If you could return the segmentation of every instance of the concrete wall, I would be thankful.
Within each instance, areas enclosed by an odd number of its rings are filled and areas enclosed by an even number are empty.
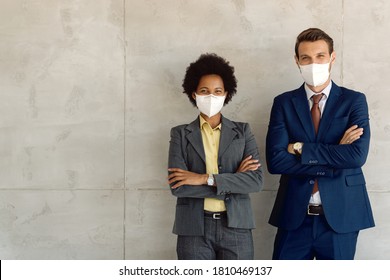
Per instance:
[[[0,0],[0,259],[175,259],[175,236],[171,234],[175,202],[166,182],[169,133],[170,127],[194,120],[197,112],[182,93],[181,85],[186,66],[204,52],[215,52],[227,58],[235,67],[238,80],[238,93],[223,111],[228,118],[249,122],[255,134],[263,160],[265,138],[270,108],[275,95],[298,86],[303,82],[293,60],[294,41],[299,32],[309,27],[319,27],[329,33],[335,41],[337,60],[332,76],[337,83],[366,93],[370,108],[372,135],[370,154],[364,169],[377,227],[360,233],[356,259],[390,259],[390,225],[388,215],[390,208],[389,158],[390,130],[389,91],[387,81],[390,74],[390,2],[383,0],[302,0],[298,1],[276,0],[187,1],[183,0]],[[252,196],[258,228],[254,231],[257,259],[270,259],[275,229],[266,223],[276,194],[278,176],[266,175],[265,190]]]

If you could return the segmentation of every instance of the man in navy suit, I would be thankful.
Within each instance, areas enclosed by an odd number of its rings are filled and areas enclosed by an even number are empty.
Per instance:
[[[271,174],[281,174],[279,189],[270,218],[269,223],[278,228],[274,244],[273,259],[354,259],[359,230],[375,226],[362,168],[368,155],[370,136],[369,118],[367,102],[364,94],[337,85],[331,81],[330,74],[336,55],[333,49],[333,39],[321,30],[316,28],[310,28],[298,35],[295,47],[295,60],[305,82],[300,88],[281,94],[274,99],[266,141],[266,156],[268,169]]]

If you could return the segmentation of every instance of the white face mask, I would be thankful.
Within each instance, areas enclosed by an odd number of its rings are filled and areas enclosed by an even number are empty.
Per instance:
[[[198,108],[201,112],[209,117],[211,117],[215,115],[220,112],[224,104],[224,103],[226,96],[217,96],[212,94],[206,95],[199,95],[195,93],[196,99],[196,104]]]
[[[316,87],[317,86],[323,85],[328,79],[330,74],[329,70],[330,62],[332,58],[332,55],[329,62],[329,63],[322,64],[312,63],[314,64],[305,65],[301,65],[299,64],[300,71],[302,76],[304,80],[308,85]]]

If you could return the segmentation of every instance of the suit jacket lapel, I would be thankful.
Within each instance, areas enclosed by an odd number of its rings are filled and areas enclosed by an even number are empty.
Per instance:
[[[318,139],[321,139],[327,132],[336,114],[336,110],[340,107],[339,103],[342,102],[342,94],[341,89],[333,82],[329,98],[326,102],[325,108],[320,122],[318,134]]]
[[[221,135],[218,154],[218,161],[220,162],[221,157],[228,148],[238,133],[234,130],[235,126],[233,122],[222,116],[222,120]],[[194,148],[204,162],[205,162],[205,155],[200,127],[199,117],[188,125],[186,129],[189,133],[185,136],[189,142]]]
[[[204,162],[206,162],[205,159],[205,154],[202,139],[200,128],[200,122],[199,117],[191,123],[186,127],[187,132],[189,133],[185,136],[189,142],[194,148]]]
[[[236,127],[235,124],[228,119],[222,116],[222,120],[221,135],[219,147],[218,158],[219,163],[221,158],[221,157],[228,148],[237,134],[237,132],[233,129]]]
[[[311,120],[310,110],[306,94],[304,87],[304,85],[302,85],[296,92],[292,99],[293,104],[297,114],[305,131],[309,141],[314,142],[315,138],[315,133],[313,124]]]

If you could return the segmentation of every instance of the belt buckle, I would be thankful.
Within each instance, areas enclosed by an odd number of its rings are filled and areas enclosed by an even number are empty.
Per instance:
[[[309,206],[308,204],[307,214],[310,215],[314,216],[318,216],[321,214],[317,213],[314,213],[310,212],[310,206],[315,206],[313,207],[320,206],[319,204],[310,204]]]
[[[212,218],[216,220],[220,220],[221,218],[221,213],[213,213]]]

